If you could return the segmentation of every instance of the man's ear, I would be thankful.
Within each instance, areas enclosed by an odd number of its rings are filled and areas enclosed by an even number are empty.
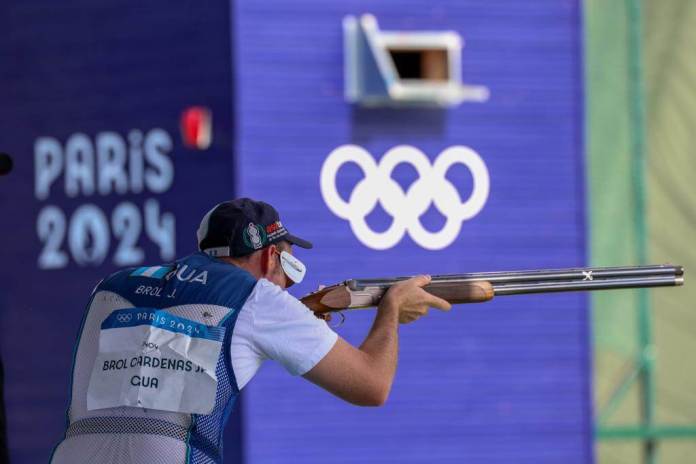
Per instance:
[[[275,254],[276,246],[277,245],[273,244],[263,249],[262,248],[261,263],[261,269],[264,276],[268,275],[273,265],[273,261],[275,258]]]

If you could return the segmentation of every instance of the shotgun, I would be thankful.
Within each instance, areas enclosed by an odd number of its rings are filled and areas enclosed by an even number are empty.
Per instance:
[[[423,288],[434,295],[444,299],[453,304],[485,302],[496,296],[542,293],[676,286],[684,285],[684,268],[679,265],[646,265],[641,266],[576,268],[438,275],[432,276],[432,281]],[[338,284],[324,287],[301,298],[302,302],[319,316],[332,312],[347,309],[359,309],[377,306],[382,297],[392,285],[410,277],[395,277],[393,278],[361,279],[351,279]]]

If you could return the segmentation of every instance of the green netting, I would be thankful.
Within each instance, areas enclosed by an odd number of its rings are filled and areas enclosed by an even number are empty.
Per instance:
[[[652,314],[652,339],[655,349],[655,396],[647,395],[634,385],[607,423],[637,425],[641,418],[641,408],[650,402],[655,408],[655,425],[696,425],[696,374],[689,359],[696,348],[696,282],[688,272],[696,267],[696,252],[691,243],[696,231],[696,92],[696,2],[688,0],[650,1],[631,0],[621,1],[589,0],[585,2],[588,188],[590,215],[590,260],[593,265],[604,265],[638,263],[646,252],[649,263],[669,262],[682,264],[687,268],[685,288],[650,291],[649,304]],[[595,400],[598,413],[640,354],[638,318],[639,296],[637,292],[609,292],[593,296],[593,326],[595,341]],[[599,447],[598,458],[599,463],[636,462],[642,457],[641,442],[605,442]],[[696,439],[684,441],[663,441],[659,442],[656,463],[689,463],[696,454]],[[643,182],[636,174],[635,156],[647,157]],[[644,83],[644,98],[638,102],[635,81]],[[642,9],[643,22],[630,24],[631,15]],[[646,242],[642,248],[641,224],[645,224]],[[642,189],[646,204],[635,201]],[[632,38],[630,33],[642,30],[642,35]],[[640,121],[641,106],[645,109],[645,119]],[[641,62],[644,68],[638,70],[634,64]]]
[[[648,199],[648,222],[650,234],[650,256],[653,261],[680,263],[687,268],[687,285],[677,291],[653,292],[654,322],[659,374],[657,388],[658,421],[684,422],[696,423],[696,372],[688,354],[696,352],[696,276],[688,270],[696,271],[696,250],[693,241],[696,236],[696,66],[696,2],[689,0],[671,0],[662,2],[645,2],[645,47],[648,147],[647,187],[650,192]]]

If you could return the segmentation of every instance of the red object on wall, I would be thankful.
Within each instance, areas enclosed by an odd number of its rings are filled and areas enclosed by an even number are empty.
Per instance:
[[[211,125],[212,121],[212,113],[208,108],[200,106],[194,106],[186,109],[182,112],[180,120],[180,126],[182,138],[186,147],[202,150],[208,149],[212,141]]]

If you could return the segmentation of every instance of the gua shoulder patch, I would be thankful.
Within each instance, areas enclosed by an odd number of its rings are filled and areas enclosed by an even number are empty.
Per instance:
[[[138,268],[131,273],[129,277],[146,277],[160,279],[167,275],[174,268],[170,266],[153,266],[151,267],[142,267]]]

